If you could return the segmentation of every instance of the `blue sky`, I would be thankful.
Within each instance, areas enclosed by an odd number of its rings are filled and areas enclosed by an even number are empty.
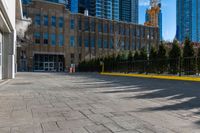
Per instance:
[[[163,36],[164,40],[173,40],[175,36],[176,30],[176,0],[162,0],[162,5],[163,21]],[[151,0],[139,0],[140,4],[138,5],[140,6],[139,11],[139,22],[140,24],[144,24],[145,18],[145,11],[147,7],[148,9],[149,5],[149,1]]]

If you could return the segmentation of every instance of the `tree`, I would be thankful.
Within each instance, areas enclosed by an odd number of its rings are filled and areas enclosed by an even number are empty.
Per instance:
[[[124,52],[122,54],[122,60],[125,61],[127,60],[127,54],[128,53]]]
[[[158,61],[157,59],[158,62],[157,63],[158,73],[163,73],[165,71],[166,67],[167,56],[166,55],[166,49],[162,43],[159,47],[158,53],[157,56]]]
[[[128,56],[128,72],[132,71],[133,67],[132,63],[133,65],[133,57],[134,59],[133,52],[131,51],[129,51]]]
[[[149,60],[155,60],[157,57],[157,52],[155,48],[153,46],[150,51]]]
[[[145,49],[146,48],[142,48],[140,52],[140,57],[139,55],[140,60],[146,61],[147,59],[147,53]]]
[[[157,62],[157,50],[154,48],[156,47],[152,47],[150,51],[149,60],[149,72],[151,72],[155,73],[156,72]]]
[[[140,55],[138,51],[136,51],[133,58],[134,61],[133,66],[134,69],[132,70],[135,72],[139,72],[139,67],[140,69],[139,65]]]
[[[131,62],[133,61],[133,55],[132,51],[129,51],[128,57],[128,61]]]
[[[190,38],[186,38],[184,43],[183,56],[183,68],[186,75],[194,74],[195,70],[195,57],[193,45],[189,39]]]
[[[181,51],[180,47],[178,46],[178,42],[175,40],[174,39],[172,46],[172,48],[169,53],[169,57],[170,69],[170,73],[175,74],[179,73],[178,72],[180,63]]]
[[[139,60],[139,56],[140,56],[138,51],[136,51],[134,55],[134,61],[138,61]]]
[[[190,40],[188,39],[190,38],[186,38],[184,43],[183,56],[185,58],[190,57],[194,57],[194,49],[192,44]]]
[[[198,49],[197,57],[197,61],[198,73],[199,75],[200,69],[200,46]]]

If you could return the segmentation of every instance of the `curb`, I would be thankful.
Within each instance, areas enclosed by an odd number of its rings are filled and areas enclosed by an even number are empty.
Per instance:
[[[185,81],[200,82],[200,77],[191,77],[181,76],[183,77],[175,76],[171,76],[157,75],[153,75],[137,74],[133,74],[117,73],[108,73],[104,72],[99,74],[102,74],[100,75],[114,76],[129,77],[145,78],[153,79],[157,79],[170,80]]]

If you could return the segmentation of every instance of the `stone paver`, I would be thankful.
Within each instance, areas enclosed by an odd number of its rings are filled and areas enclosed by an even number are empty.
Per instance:
[[[200,83],[199,83],[159,80],[153,79],[147,79],[119,77],[111,77],[103,76],[93,73],[76,74],[70,75],[63,73],[18,73],[16,79],[0,86],[0,133],[199,133],[200,131],[200,91],[199,89]]]

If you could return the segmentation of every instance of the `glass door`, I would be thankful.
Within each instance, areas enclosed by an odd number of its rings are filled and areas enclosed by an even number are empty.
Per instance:
[[[59,66],[58,71],[61,72],[63,71],[63,63],[61,62],[59,62]]]
[[[48,62],[44,62],[44,71],[49,71],[49,63]]]
[[[49,71],[51,72],[56,71],[54,67],[54,62],[49,62]]]

